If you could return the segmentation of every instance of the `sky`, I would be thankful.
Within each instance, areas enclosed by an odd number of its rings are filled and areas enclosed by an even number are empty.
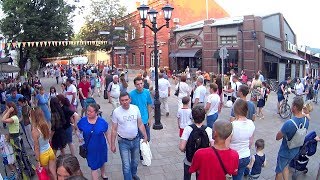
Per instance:
[[[320,24],[317,20],[320,5],[320,1],[316,0],[304,0],[306,1],[298,0],[214,0],[219,4],[232,16],[253,15],[251,14],[261,16],[279,12],[281,12],[295,33],[297,37],[298,46],[305,45],[316,48],[320,48]],[[141,0],[120,0],[126,5],[129,12],[135,10],[135,2]],[[76,19],[77,24],[74,24],[75,32],[78,32],[81,26],[84,21],[83,17],[79,16]],[[89,7],[91,0],[80,0],[82,5]]]

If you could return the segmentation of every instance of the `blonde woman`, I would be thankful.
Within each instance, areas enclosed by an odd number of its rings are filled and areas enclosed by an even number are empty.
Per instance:
[[[49,170],[52,179],[57,179],[56,172],[56,158],[54,153],[49,143],[50,135],[50,131],[49,126],[45,119],[43,112],[40,107],[36,107],[31,109],[30,114],[30,118],[32,122],[32,136],[34,143],[34,147],[36,159],[38,163],[37,167],[41,166]]]

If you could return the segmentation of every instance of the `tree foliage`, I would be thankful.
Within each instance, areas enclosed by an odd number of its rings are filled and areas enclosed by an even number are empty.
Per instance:
[[[69,40],[73,33],[72,28],[72,12],[74,11],[75,7],[66,3],[65,0],[5,0],[1,2],[2,11],[4,12],[5,16],[0,23],[0,28],[3,34],[8,37],[8,40],[13,42],[15,41],[20,42],[27,41],[50,41]],[[46,57],[52,57],[56,56],[63,51],[64,48],[60,47],[25,47],[20,54],[21,57],[19,63],[20,70],[23,70],[28,58],[29,58],[33,61],[41,61],[41,58]]]
[[[112,31],[112,27],[116,24],[116,20],[123,17],[126,12],[126,8],[120,2],[120,0],[92,0],[91,7],[91,11],[87,17],[86,16],[86,21],[84,26],[80,30],[78,37],[82,40],[100,40],[109,41],[112,35],[121,37],[117,40],[114,40],[121,44],[123,42],[124,32],[119,31],[115,31],[109,35],[99,35],[99,32],[104,31]],[[86,49],[89,50],[98,50],[103,49],[110,50],[111,44],[95,46],[87,46]],[[121,25],[120,23],[116,25]]]

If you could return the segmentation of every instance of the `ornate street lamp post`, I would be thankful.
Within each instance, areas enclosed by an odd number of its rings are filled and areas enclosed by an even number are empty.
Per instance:
[[[155,96],[154,98],[155,112],[154,114],[155,122],[153,125],[153,129],[159,130],[164,128],[163,127],[161,123],[161,117],[160,106],[161,104],[159,100],[158,79],[158,65],[159,67],[158,61],[157,36],[157,32],[161,30],[165,25],[168,29],[169,27],[169,21],[171,18],[172,12],[174,8],[167,4],[162,9],[164,13],[164,19],[166,20],[166,24],[161,26],[162,27],[157,28],[157,16],[158,12],[156,10],[152,9],[149,10],[149,6],[142,4],[141,6],[137,8],[139,10],[141,21],[142,19],[142,26],[143,28],[148,27],[154,34],[154,56],[155,76]],[[149,15],[149,19],[152,25],[153,26],[146,25],[145,20],[146,22],[147,16],[148,15]]]

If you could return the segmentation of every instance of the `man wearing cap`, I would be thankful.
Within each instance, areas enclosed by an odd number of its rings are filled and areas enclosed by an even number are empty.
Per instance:
[[[109,104],[110,103],[111,103],[113,107],[113,109],[114,109],[120,106],[119,98],[120,94],[120,90],[119,79],[118,75],[113,75],[113,81],[109,84],[107,89],[108,93]]]
[[[70,78],[68,78],[66,82],[67,87],[66,96],[70,102],[70,109],[76,112],[77,106],[76,96],[77,92],[77,88],[73,84],[73,80]]]

